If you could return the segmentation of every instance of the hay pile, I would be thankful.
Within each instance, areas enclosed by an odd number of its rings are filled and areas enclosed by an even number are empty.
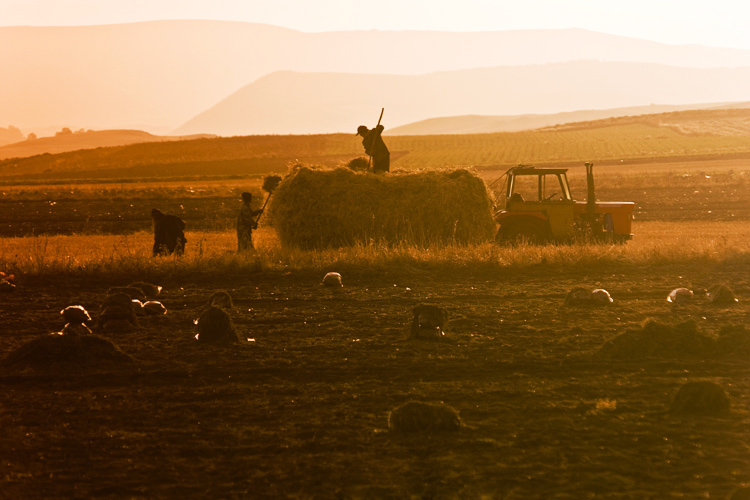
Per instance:
[[[427,304],[420,304],[412,310],[412,321],[410,331],[410,339],[432,340],[439,340],[445,336],[444,328],[448,320],[448,314],[446,310],[438,306]]]
[[[132,357],[123,352],[108,340],[94,335],[81,335],[51,334],[42,336],[30,341],[8,354],[0,363],[3,368],[15,370],[45,370],[99,368],[115,368],[134,362]]]
[[[600,348],[595,357],[608,360],[642,360],[651,358],[660,359],[704,359],[712,353],[714,348],[714,340],[698,332],[697,324],[693,321],[684,322],[674,326],[666,325],[648,319],[640,330],[630,330],[610,340]]]
[[[710,303],[717,305],[733,305],[738,302],[735,293],[726,285],[721,284],[719,285],[714,285],[708,289],[706,293]]]
[[[708,381],[693,381],[685,384],[681,387],[674,399],[671,406],[670,411],[677,414],[698,415],[720,415],[730,412],[730,401],[724,389],[716,383]]]
[[[418,402],[408,402],[403,405],[395,409],[390,412],[388,422],[389,428],[392,432],[403,433],[423,433],[446,432],[456,431],[460,430],[461,422],[458,413],[451,407],[444,405],[434,405]]]
[[[196,322],[199,332],[195,337],[198,342],[210,344],[229,344],[241,342],[241,340],[231,318],[231,312],[234,306],[231,296],[227,291],[216,291],[209,299],[200,316]]]
[[[465,244],[491,241],[496,230],[489,193],[483,181],[467,170],[433,171],[379,175],[356,173],[348,169],[322,170],[301,167],[290,173],[280,184],[270,204],[269,211],[283,246],[311,249],[349,246],[359,243],[368,244],[372,241],[387,244],[404,243],[425,246],[454,243]]]

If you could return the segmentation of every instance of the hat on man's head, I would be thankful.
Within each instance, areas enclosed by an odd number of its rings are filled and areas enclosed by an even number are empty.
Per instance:
[[[370,130],[364,125],[360,125],[357,129],[357,134],[355,135],[363,135],[361,134],[366,133]]]
[[[241,195],[242,199],[244,202],[248,202],[252,201],[252,194],[249,192],[243,192]]]

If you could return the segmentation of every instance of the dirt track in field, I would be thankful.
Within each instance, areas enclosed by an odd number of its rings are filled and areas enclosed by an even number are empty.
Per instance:
[[[750,311],[749,269],[723,268],[685,269],[668,267],[570,273],[542,267],[524,273],[499,271],[493,276],[447,275],[417,269],[389,274],[344,274],[344,289],[320,287],[321,276],[304,274],[238,276],[229,281],[172,278],[163,283],[167,316],[146,318],[135,333],[100,333],[138,360],[132,368],[93,373],[84,370],[4,372],[0,376],[0,498],[501,498],[505,499],[592,498],[722,498],[737,484],[750,481],[750,383],[747,359],[724,359],[603,363],[590,356],[606,341],[652,317],[669,325],[693,318],[704,333],[714,336],[723,324],[746,324]],[[61,329],[60,308],[79,302],[95,314],[109,284],[20,282],[15,293],[2,296],[0,350],[7,352],[38,336]],[[454,434],[396,436],[388,430],[388,411],[410,400],[448,404],[460,412],[464,429]],[[234,322],[250,342],[231,348],[198,346],[193,322],[207,297],[217,289],[228,289],[235,299]],[[696,379],[719,382],[732,399],[732,413],[717,417],[683,417],[665,412],[681,384]],[[407,339],[411,308],[422,301],[444,306],[451,314],[445,340],[435,343]],[[729,283],[741,299],[736,306],[720,308],[699,300],[687,306],[671,307],[665,300],[670,288],[682,285],[707,286],[715,282]],[[561,307],[567,291],[578,285],[608,288],[616,302],[609,308],[580,310]]]

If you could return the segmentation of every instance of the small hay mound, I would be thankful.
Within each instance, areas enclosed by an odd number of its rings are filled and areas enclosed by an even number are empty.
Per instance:
[[[444,328],[448,320],[448,314],[446,310],[438,306],[426,304],[420,304],[411,311],[413,315],[410,332],[410,339],[433,340],[439,340],[445,336]]]
[[[708,381],[692,381],[685,384],[680,388],[673,401],[670,410],[672,413],[693,415],[718,415],[730,412],[730,401],[724,389],[716,383]]]
[[[117,331],[129,330],[139,326],[134,305],[129,295],[123,292],[118,292],[105,297],[98,320],[98,324],[101,328]]]
[[[735,293],[727,286],[722,284],[720,285],[714,285],[707,290],[707,296],[711,304],[718,305],[732,305],[738,302]]]
[[[345,247],[360,244],[368,245],[372,242],[391,244],[401,243],[421,246],[491,242],[496,229],[490,196],[484,182],[476,175],[466,170],[395,173],[385,176],[356,173],[344,168],[332,170],[319,170],[303,167],[293,171],[282,181],[270,203],[269,211],[283,246],[310,249]]]
[[[673,290],[668,294],[667,301],[670,303],[678,304],[682,304],[687,303],[693,300],[694,296],[694,292],[687,288],[678,288]]]
[[[106,295],[107,296],[123,293],[128,295],[129,299],[137,299],[143,301],[147,298],[141,288],[133,286],[128,286],[126,287],[112,287],[107,290]]]
[[[63,318],[66,323],[78,324],[82,324],[91,321],[91,317],[84,307],[80,305],[72,305],[74,306],[69,306],[60,311]]]
[[[161,292],[163,287],[155,285],[150,283],[144,282],[135,282],[128,285],[127,288],[136,288],[140,289],[144,296],[148,299],[152,299],[158,297]]]
[[[142,306],[144,311],[146,315],[158,316],[167,314],[167,309],[161,302],[157,301],[147,301]]]
[[[334,272],[329,272],[323,277],[322,284],[326,286],[339,287],[343,287],[342,278],[340,273]]]
[[[132,299],[131,301],[133,309],[137,317],[138,316],[145,316],[146,312],[143,308],[143,302],[137,299]]]
[[[418,402],[408,402],[403,405],[392,410],[389,415],[388,423],[390,431],[400,433],[420,433],[451,432],[460,430],[461,422],[458,413],[452,408],[446,405],[434,405]]]
[[[195,339],[202,343],[221,344],[229,344],[239,342],[239,337],[228,311],[215,305],[211,305],[203,312],[197,322],[199,332]]]
[[[65,335],[88,335],[92,334],[91,329],[86,325],[82,323],[67,323],[64,327],[60,334]]]
[[[66,335],[52,334],[42,336],[30,341],[8,354],[0,364],[4,368],[23,370],[29,369],[36,370],[43,370],[60,368],[65,366],[83,368],[109,367],[111,368],[134,362],[132,357],[123,352],[108,340],[94,335]]]
[[[649,319],[644,324],[641,330],[630,330],[610,340],[601,347],[595,356],[602,359],[629,361],[649,359],[704,359],[711,354],[714,348],[714,340],[698,332],[697,324],[693,321],[689,321],[673,326],[665,325]]]
[[[596,289],[590,291],[582,287],[576,287],[567,294],[564,303],[564,307],[593,307],[607,305],[611,304],[614,301],[608,291],[603,289]]]
[[[206,307],[214,306],[223,309],[228,312],[231,312],[234,307],[232,297],[228,292],[224,291],[218,291],[212,294],[207,303]]]
[[[15,291],[16,287],[16,285],[5,279],[0,279],[0,293],[9,293]]]
[[[370,161],[365,157],[357,157],[349,161],[346,166],[351,170],[357,172],[362,172],[367,171],[370,165]]]

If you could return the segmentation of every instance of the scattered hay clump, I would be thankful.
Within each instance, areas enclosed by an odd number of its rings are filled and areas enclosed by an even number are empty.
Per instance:
[[[106,297],[105,298],[101,307],[101,312],[98,319],[98,326],[106,330],[121,331],[129,331],[139,326],[134,306],[131,297],[126,293],[122,292],[118,292]]]
[[[482,243],[492,240],[497,227],[492,214],[492,203],[487,187],[479,177],[467,170],[439,171],[425,171],[379,175],[354,172],[348,169],[318,170],[307,167],[301,167],[294,170],[282,181],[270,203],[269,211],[283,246],[307,249],[334,248],[361,244],[368,245],[372,242],[390,244],[400,243],[421,246]]]
[[[712,286],[705,292],[711,304],[718,305],[733,305],[739,301],[733,291],[726,285],[721,284]]]
[[[602,359],[628,361],[651,359],[704,359],[712,354],[714,347],[714,340],[699,332],[697,325],[694,321],[689,321],[672,326],[662,324],[649,318],[640,330],[630,330],[606,342],[594,356]]]
[[[140,290],[146,299],[153,299],[159,296],[163,288],[164,287],[145,282],[140,281],[129,284],[126,288],[136,288]]]
[[[715,383],[710,381],[692,381],[685,384],[680,388],[673,401],[670,410],[674,414],[701,415],[719,415],[728,413],[730,410],[730,401],[726,393],[722,387]]]
[[[413,339],[430,340],[439,340],[445,336],[444,328],[448,320],[448,314],[446,310],[438,306],[427,304],[420,304],[412,310],[412,319],[409,338]]]
[[[461,421],[456,410],[446,405],[436,405],[412,401],[394,409],[390,412],[388,422],[389,428],[392,432],[401,433],[429,433],[458,431],[461,427]]]
[[[368,170],[370,166],[370,162],[368,158],[364,157],[356,157],[347,162],[346,166],[351,170],[357,172],[363,172]]]
[[[0,363],[3,368],[22,371],[27,370],[42,370],[104,368],[112,368],[129,364],[134,361],[132,357],[122,351],[108,340],[94,335],[84,335],[51,334],[41,336],[28,342],[8,354]]]
[[[343,287],[342,278],[340,273],[336,272],[329,272],[323,277],[322,284],[326,286],[339,287]]]
[[[667,298],[667,302],[675,304],[683,304],[691,302],[694,298],[695,294],[692,290],[683,287],[674,289],[669,293]]]
[[[83,306],[79,305],[73,305],[65,308],[60,312],[63,318],[66,323],[78,324],[82,324],[90,322],[91,318],[87,310]]]
[[[157,301],[146,301],[142,306],[143,310],[146,315],[159,316],[167,314],[167,309],[161,302]]]
[[[240,342],[239,336],[228,311],[215,305],[210,305],[201,315],[197,321],[197,324],[199,332],[196,336],[196,340],[201,343],[218,344],[228,344]]]
[[[564,303],[564,307],[594,307],[608,305],[614,302],[608,291],[600,288],[589,291],[588,289],[581,287],[576,287],[567,294]]]

